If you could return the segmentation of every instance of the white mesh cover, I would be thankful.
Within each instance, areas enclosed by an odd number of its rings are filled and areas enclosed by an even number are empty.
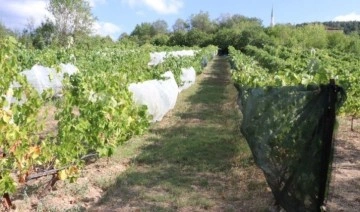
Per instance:
[[[129,89],[132,93],[134,102],[139,105],[146,105],[148,109],[148,113],[153,116],[152,122],[161,121],[165,114],[175,106],[178,94],[178,87],[174,78],[173,73],[169,71],[162,75],[166,80],[150,80],[139,83],[133,83],[129,85]]]
[[[152,52],[154,53],[150,53],[150,62],[147,64],[151,66],[161,64],[163,61],[164,63],[164,60],[166,56],[166,52]]]
[[[192,67],[188,68],[181,68],[182,72],[180,77],[182,85],[180,86],[179,87],[179,92],[188,88],[193,84],[195,83],[196,77],[196,72],[194,68]]]
[[[167,58],[165,57],[172,56],[176,57],[191,56],[195,56],[196,51],[192,50],[180,50],[180,51],[162,52],[156,52],[150,53],[150,63],[149,61],[148,65],[157,65],[163,62]]]
[[[54,90],[55,97],[61,95],[63,77],[65,73],[71,75],[77,72],[78,70],[74,65],[70,64],[60,64],[60,70],[58,73],[54,68],[50,68],[38,65],[34,65],[30,70],[26,70],[20,73],[26,77],[26,78],[29,84],[33,86],[37,91],[40,95],[44,90],[50,89]]]
[[[26,70],[20,73],[25,76],[29,84],[40,94],[45,90],[50,89],[54,89],[54,96],[61,96],[62,83],[63,77],[65,73],[71,75],[77,72],[78,70],[74,65],[70,64],[60,64],[60,71],[58,72],[53,68],[49,68],[42,66],[38,65],[34,65],[30,70]],[[13,97],[14,88],[15,89],[20,87],[19,83],[14,81],[11,84],[6,94],[1,95],[6,98],[5,99],[7,103],[3,109],[9,109],[11,103],[22,104],[27,99],[24,97],[19,101]]]

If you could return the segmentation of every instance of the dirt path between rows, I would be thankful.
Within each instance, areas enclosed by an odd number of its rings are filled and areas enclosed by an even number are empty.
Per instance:
[[[334,154],[332,177],[330,184],[328,200],[327,204],[329,211],[333,211],[356,212],[360,211],[360,120],[356,118],[354,126],[356,126],[355,131],[351,131],[350,123],[351,123],[350,118],[339,118],[339,127],[336,133],[336,138],[334,142],[335,147]]]
[[[180,95],[176,108],[161,121],[153,126],[148,134],[142,139],[149,144],[142,147],[141,151],[133,160],[132,166],[118,177],[116,183],[107,190],[98,203],[89,210],[93,211],[200,211],[257,211],[266,209],[273,199],[268,189],[261,171],[255,167],[249,150],[245,141],[240,135],[239,130],[240,115],[236,105],[237,92],[230,81],[229,66],[226,57],[216,57],[198,78],[196,84]]]

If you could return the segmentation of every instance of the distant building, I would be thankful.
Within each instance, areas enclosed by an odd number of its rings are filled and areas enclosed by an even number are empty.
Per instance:
[[[275,20],[274,15],[273,8],[272,6],[271,14],[271,18],[270,27],[276,26],[275,25]]]

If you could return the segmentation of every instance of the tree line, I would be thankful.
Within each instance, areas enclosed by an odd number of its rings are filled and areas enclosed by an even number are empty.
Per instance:
[[[264,27],[261,20],[257,18],[251,18],[238,14],[224,14],[212,21],[208,12],[201,11],[196,14],[192,14],[187,20],[179,18],[171,26],[164,20],[159,19],[153,22],[145,22],[137,24],[130,34],[124,33],[115,41],[108,37],[93,36],[91,33],[92,26],[96,20],[91,12],[91,8],[87,0],[72,1],[66,0],[49,0],[48,11],[53,14],[55,21],[47,19],[36,28],[30,25],[21,32],[13,32],[0,23],[0,38],[11,34],[16,36],[18,40],[29,48],[42,49],[51,46],[65,46],[72,42],[76,45],[90,48],[90,46],[106,45],[109,43],[120,43],[131,47],[147,44],[162,46],[198,46],[203,47],[211,44],[225,50],[231,45],[238,49],[243,49],[248,45],[253,45],[261,48],[268,44],[282,45],[290,47],[295,46],[299,46],[309,48],[325,48],[336,49],[340,51],[346,51],[360,53],[359,22],[340,22],[306,23],[298,25],[284,24],[279,24],[272,27]]]
[[[331,30],[337,30],[342,31],[346,34],[356,33],[360,34],[360,21],[328,21],[324,22],[320,22],[304,23],[299,25],[299,26],[311,24],[321,24],[325,26],[327,28]]]

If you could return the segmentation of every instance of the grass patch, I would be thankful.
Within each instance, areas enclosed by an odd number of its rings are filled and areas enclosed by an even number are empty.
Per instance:
[[[133,139],[120,148],[114,158],[120,158],[135,155],[131,161],[130,167],[116,179],[115,183],[111,185],[94,210],[118,209],[127,207],[149,211],[170,211],[185,210],[189,211],[216,210],[214,211],[231,209],[240,210],[251,210],[255,207],[264,207],[269,198],[268,194],[262,173],[254,165],[249,148],[239,131],[241,116],[236,106],[236,90],[229,79],[229,66],[225,58],[218,58],[209,65],[202,75],[198,77],[196,84],[180,95],[175,109],[168,114],[161,122],[154,124],[145,136]],[[254,200],[248,200],[247,196],[252,195],[259,197],[260,192],[264,198],[258,198],[260,202],[253,204]],[[253,182],[260,181],[259,185],[251,184],[249,189],[246,185],[250,172]],[[241,201],[252,201],[247,206]],[[246,191],[251,193],[246,195],[241,193]]]

